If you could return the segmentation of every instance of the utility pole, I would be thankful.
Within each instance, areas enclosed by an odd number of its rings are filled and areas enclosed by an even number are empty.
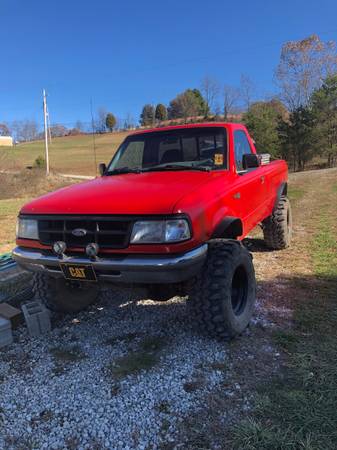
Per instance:
[[[48,126],[48,130],[49,144],[53,143],[52,142],[51,133],[51,128],[50,117],[48,107],[47,110],[47,116]]]
[[[49,159],[48,140],[48,133],[47,114],[47,108],[46,93],[44,88],[43,91],[43,104],[44,124],[44,128],[45,146],[45,150],[46,170],[46,174],[48,177],[49,173]]]

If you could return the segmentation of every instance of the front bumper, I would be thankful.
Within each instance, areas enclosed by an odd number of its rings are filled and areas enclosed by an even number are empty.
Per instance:
[[[42,252],[29,249],[22,247],[17,247],[13,250],[12,254],[17,263],[25,269],[35,272],[42,272],[54,277],[64,277],[60,267],[60,262],[64,263],[79,264],[91,264],[95,270],[98,280],[117,283],[138,283],[142,284],[157,283],[174,283],[188,280],[197,275],[205,261],[207,253],[208,244],[204,244],[183,254],[173,255],[115,255],[111,257],[99,257],[94,260],[80,256],[67,256],[60,258],[51,254],[43,254]]]

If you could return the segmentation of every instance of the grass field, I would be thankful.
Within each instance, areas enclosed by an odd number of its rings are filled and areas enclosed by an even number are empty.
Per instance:
[[[53,138],[49,150],[51,171],[60,173],[66,173],[86,175],[95,175],[95,163],[93,147],[93,137],[90,135],[81,135],[77,136],[69,136],[58,138]],[[41,140],[20,144],[12,148],[0,147],[0,163],[1,169],[21,170],[23,167],[34,165],[35,159],[39,156],[44,156],[44,141]],[[108,133],[99,135],[95,135],[95,142],[97,163],[102,162],[108,163],[119,145],[129,133],[126,132],[114,133]]]

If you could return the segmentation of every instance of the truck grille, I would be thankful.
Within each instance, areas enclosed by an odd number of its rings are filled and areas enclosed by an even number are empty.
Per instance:
[[[89,243],[97,243],[101,249],[113,249],[126,248],[129,244],[130,237],[133,221],[122,218],[101,217],[99,218],[54,218],[40,219],[38,223],[39,225],[39,239],[42,244],[47,245],[51,245],[56,241],[64,241],[68,247],[84,248]],[[85,233],[80,231],[77,236],[73,234],[74,230],[85,230]]]

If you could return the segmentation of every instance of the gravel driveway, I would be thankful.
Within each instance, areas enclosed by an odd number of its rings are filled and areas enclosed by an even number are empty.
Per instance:
[[[45,448],[52,449],[112,449],[187,448],[190,441],[188,421],[202,411],[212,395],[220,389],[223,396],[230,401],[231,409],[219,411],[221,420],[229,423],[234,400],[238,401],[242,412],[249,410],[250,391],[246,392],[231,372],[233,364],[231,359],[255,362],[258,355],[264,355],[274,368],[278,356],[269,344],[265,330],[273,325],[264,318],[263,308],[258,308],[252,327],[235,344],[219,343],[197,334],[191,328],[186,300],[176,297],[167,302],[154,302],[150,300],[133,300],[142,297],[141,292],[103,292],[100,303],[80,315],[63,317],[53,316],[53,330],[51,334],[37,339],[30,339],[24,326],[15,332],[15,344],[0,352],[0,449],[13,449]]]

